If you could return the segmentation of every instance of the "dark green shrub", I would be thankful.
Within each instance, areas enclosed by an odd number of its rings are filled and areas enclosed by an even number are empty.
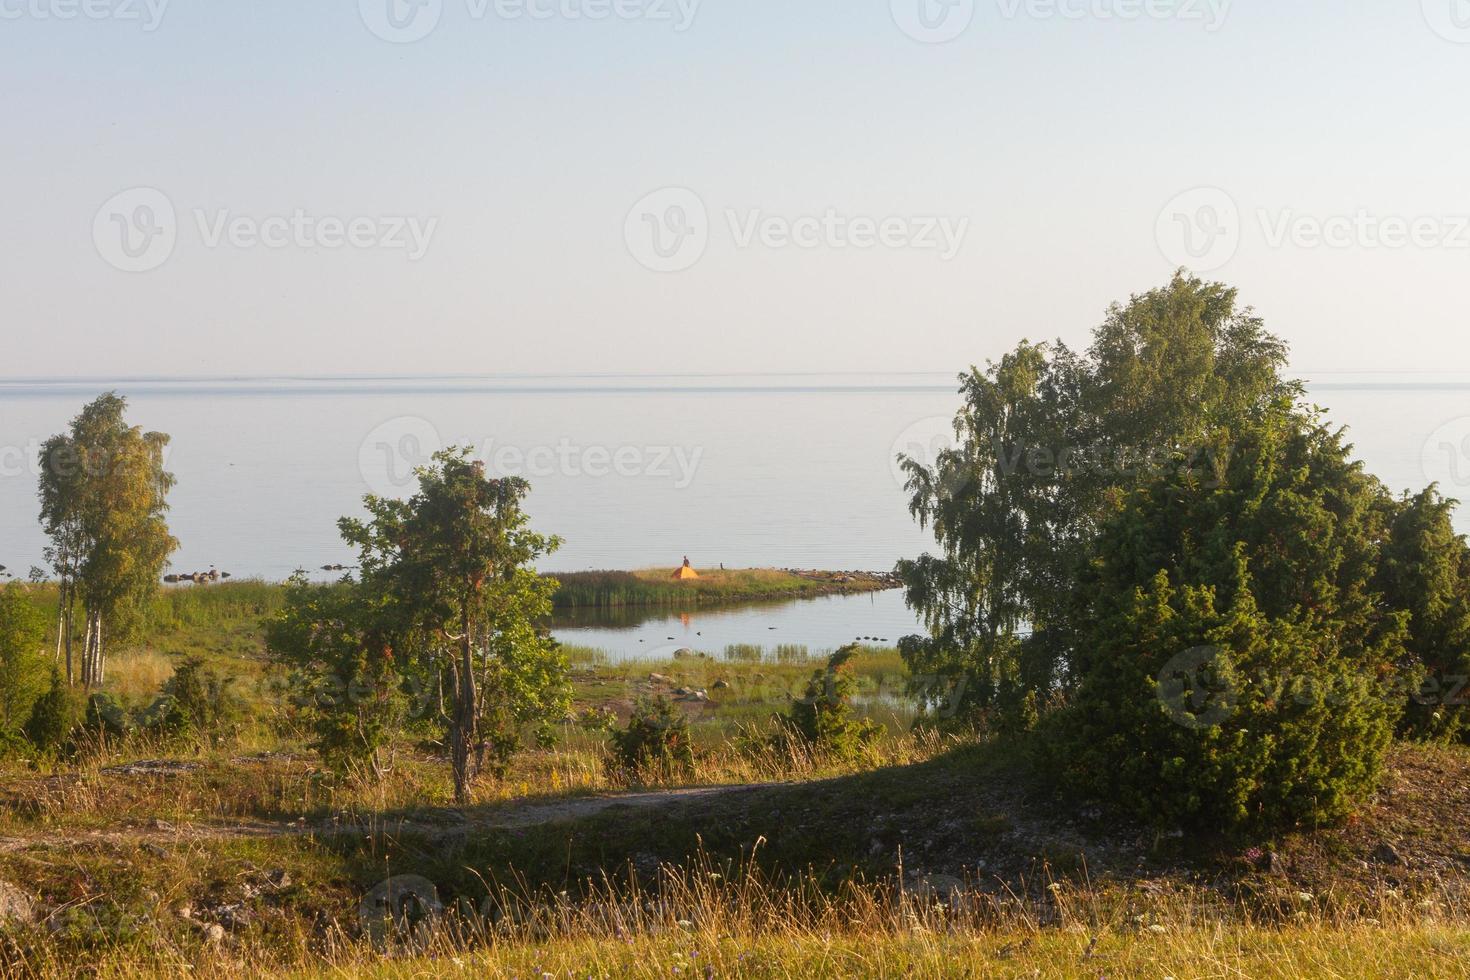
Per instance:
[[[83,724],[86,731],[90,734],[111,740],[123,739],[133,734],[137,729],[136,721],[127,708],[108,693],[95,693],[88,699]]]
[[[48,688],[48,657],[42,649],[45,632],[45,619],[20,583],[12,583],[0,590],[0,734],[17,735],[26,724],[36,701]]]
[[[36,750],[49,755],[61,754],[68,747],[73,733],[79,722],[80,710],[77,699],[66,683],[59,669],[53,668],[49,688],[36,702],[24,729],[25,736]]]
[[[1417,495],[1389,503],[1389,531],[1375,583],[1389,608],[1409,612],[1409,634],[1405,642],[1405,709],[1399,732],[1409,738],[1445,740],[1466,730],[1465,700],[1470,694],[1470,550],[1453,526],[1454,501],[1447,500],[1433,486]]]
[[[652,699],[640,699],[635,705],[626,728],[611,731],[610,746],[618,775],[629,782],[671,778],[675,774],[692,772],[694,760],[687,716],[665,697],[659,696]]]
[[[850,670],[850,660],[859,650],[855,644],[836,651],[824,667],[813,674],[802,696],[794,700],[787,715],[779,720],[778,741],[795,742],[806,748],[849,759],[860,755],[882,735],[882,727],[875,722],[854,717],[851,701],[856,688]]]
[[[1133,494],[1102,531],[1092,566],[1080,588],[1088,625],[1079,644],[1081,683],[1052,737],[1052,759],[1075,789],[1116,803],[1151,822],[1226,830],[1269,830],[1318,824],[1344,817],[1374,786],[1402,704],[1392,696],[1397,664],[1402,661],[1405,615],[1388,611],[1372,587],[1384,533],[1381,489],[1351,461],[1339,435],[1283,406],[1266,415],[1236,441],[1217,485],[1174,475]]]
[[[231,691],[228,678],[206,667],[200,658],[188,658],[177,667],[174,675],[165,686],[162,695],[149,710],[144,726],[169,734],[212,739],[225,735],[227,727],[238,717],[242,709],[240,699]]]

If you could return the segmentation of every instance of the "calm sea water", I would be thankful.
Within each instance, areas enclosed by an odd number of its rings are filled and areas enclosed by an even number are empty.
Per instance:
[[[950,375],[767,375],[763,376],[515,378],[157,380],[0,382],[0,563],[19,575],[42,560],[43,538],[36,524],[35,449],[101,390],[114,389],[130,397],[132,421],[173,435],[169,467],[178,477],[169,521],[181,543],[174,568],[283,579],[297,569],[353,562],[334,527],[338,517],[358,513],[364,493],[406,493],[412,468],[442,445],[470,445],[497,473],[527,476],[534,488],[527,505],[538,528],[564,537],[566,545],[543,566],[552,571],[677,565],[686,555],[698,566],[758,566],[882,570],[927,548],[927,538],[910,519],[893,459],[896,452],[933,453],[959,401]],[[1450,494],[1470,497],[1470,377],[1357,375],[1314,378],[1312,396],[1346,426],[1368,468],[1398,490],[1440,481]],[[737,642],[791,642],[826,648],[858,635],[897,636],[915,625],[896,594],[702,616],[688,624],[652,623],[617,635],[625,648],[687,643],[689,631],[709,637],[702,650]],[[574,641],[607,646],[613,637],[588,633]]]

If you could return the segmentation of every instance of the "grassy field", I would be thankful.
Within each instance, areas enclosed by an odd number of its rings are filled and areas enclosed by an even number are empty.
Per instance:
[[[210,740],[120,740],[56,765],[15,760],[0,764],[0,908],[10,885],[30,898],[34,916],[0,927],[0,975],[73,976],[755,976],[1463,976],[1470,890],[1470,749],[1398,747],[1383,794],[1345,827],[1247,844],[1158,834],[1114,821],[1096,801],[1059,799],[1034,775],[1027,743],[915,733],[904,664],[893,649],[864,648],[854,660],[859,712],[881,723],[885,734],[865,756],[838,760],[771,746],[772,721],[821,664],[796,648],[757,661],[741,652],[611,664],[598,650],[571,650],[576,705],[551,746],[520,754],[505,781],[480,780],[472,807],[453,808],[447,763],[433,748],[406,737],[394,746],[383,772],[336,775],[323,768],[261,647],[260,620],[279,605],[279,588],[246,582],[165,592],[150,609],[140,640],[113,655],[110,688],[127,702],[146,703],[185,656],[199,656],[234,679],[246,711]],[[653,693],[679,698],[695,736],[696,770],[669,783],[629,786],[616,777],[597,719],[624,717],[635,700]],[[416,874],[449,910],[384,937],[361,903],[381,881]]]

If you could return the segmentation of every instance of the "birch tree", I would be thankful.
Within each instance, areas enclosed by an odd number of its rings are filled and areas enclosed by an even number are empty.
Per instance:
[[[164,467],[164,453],[170,437],[129,425],[125,420],[126,398],[107,392],[85,407],[73,421],[68,432],[54,436],[43,445],[40,455],[41,522],[51,541],[47,555],[60,581],[57,658],[64,658],[69,684],[78,678],[86,688],[100,687],[105,678],[107,641],[115,625],[125,629],[156,590],[168,558],[177,547],[165,520],[168,493],[175,479]],[[73,661],[74,614],[79,604],[84,615],[83,646],[79,665]]]

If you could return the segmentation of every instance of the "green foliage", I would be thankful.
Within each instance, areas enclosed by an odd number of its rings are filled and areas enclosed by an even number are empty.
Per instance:
[[[850,645],[835,652],[825,666],[813,673],[801,697],[793,700],[787,715],[781,719],[777,740],[795,742],[805,747],[846,759],[855,758],[868,749],[882,734],[882,727],[871,720],[855,718],[851,703],[855,688],[849,662],[858,651],[857,645]]]
[[[1470,547],[1452,527],[1454,504],[1431,487],[1419,494],[1388,504],[1390,525],[1375,583],[1389,608],[1410,613],[1404,670],[1408,680],[1405,712],[1400,727],[1401,734],[1414,738],[1445,739],[1467,731],[1466,697],[1470,697]]]
[[[328,766],[341,773],[371,760],[405,722],[409,710],[393,649],[374,627],[375,609],[362,589],[351,582],[318,587],[301,578],[289,582],[285,606],[267,625],[267,645],[278,661],[295,669],[293,688],[294,706],[305,713],[317,735],[316,745]]]
[[[1283,404],[1239,434],[1218,487],[1179,473],[1131,494],[1120,512],[1103,527],[1092,565],[1077,588],[1084,630],[1077,660],[1082,682],[1054,734],[1054,758],[1071,785],[1162,824],[1257,830],[1314,825],[1343,817],[1375,784],[1400,706],[1391,695],[1403,650],[1405,615],[1385,610],[1373,587],[1383,530],[1382,489],[1351,461],[1339,435]]]
[[[0,734],[14,735],[22,730],[29,720],[34,705],[47,689],[49,674],[48,658],[42,648],[45,631],[45,621],[21,584],[12,583],[0,590]]]
[[[226,734],[228,726],[239,718],[244,706],[240,698],[232,691],[229,678],[207,667],[202,659],[192,656],[178,665],[174,675],[166,684],[161,698],[151,707],[145,727],[177,735],[212,740]]]
[[[498,776],[528,737],[544,744],[571,707],[566,657],[540,625],[550,614],[557,581],[537,575],[531,563],[557,548],[559,540],[534,533],[521,506],[530,486],[519,479],[493,480],[461,449],[435,455],[433,465],[420,470],[418,492],[404,501],[367,496],[368,521],[345,518],[338,523],[345,540],[360,550],[361,579],[316,592],[299,583],[269,631],[268,644],[277,656],[325,683],[328,700],[318,703],[317,722],[325,753],[355,759],[374,753],[398,725],[402,697],[412,694],[418,717],[443,732],[450,751],[457,800],[466,802],[475,772],[487,769]]]
[[[77,700],[59,669],[53,667],[49,687],[35,703],[24,731],[25,736],[36,749],[44,754],[52,755],[59,754],[66,749],[79,722],[81,710]]]
[[[71,637],[70,613],[73,600],[80,600],[86,611],[86,642],[81,665],[82,682],[89,687],[100,685],[105,677],[105,638],[127,637],[141,621],[143,607],[157,590],[163,568],[177,545],[166,524],[167,496],[175,478],[162,467],[168,436],[129,425],[125,419],[126,399],[108,392],[83,408],[67,433],[50,438],[41,449],[39,490],[42,524],[51,541],[47,554],[62,582],[65,636]]]
[[[928,635],[910,639],[902,646],[917,684],[955,692],[950,714],[962,723],[983,722],[994,708],[1014,714],[1032,691],[1043,701],[1076,678],[1071,658],[1081,626],[1071,602],[1079,567],[1085,565],[1099,527],[1129,491],[1171,473],[1210,479],[1232,421],[1297,388],[1280,380],[1287,350],[1250,312],[1237,309],[1235,290],[1179,274],[1169,285],[1112,308],[1084,356],[1061,345],[1022,344],[995,364],[961,377],[964,406],[955,419],[956,444],[932,461],[904,457],[912,514],[934,534],[941,552],[898,565],[910,604],[923,615]]]
[[[94,693],[87,700],[83,726],[88,733],[103,739],[113,741],[125,739],[135,733],[139,726],[132,712],[112,695],[108,693]]]
[[[667,779],[693,772],[694,758],[687,716],[665,697],[659,696],[652,699],[641,698],[635,705],[626,728],[612,730],[610,740],[610,748],[619,774],[627,782]]]

